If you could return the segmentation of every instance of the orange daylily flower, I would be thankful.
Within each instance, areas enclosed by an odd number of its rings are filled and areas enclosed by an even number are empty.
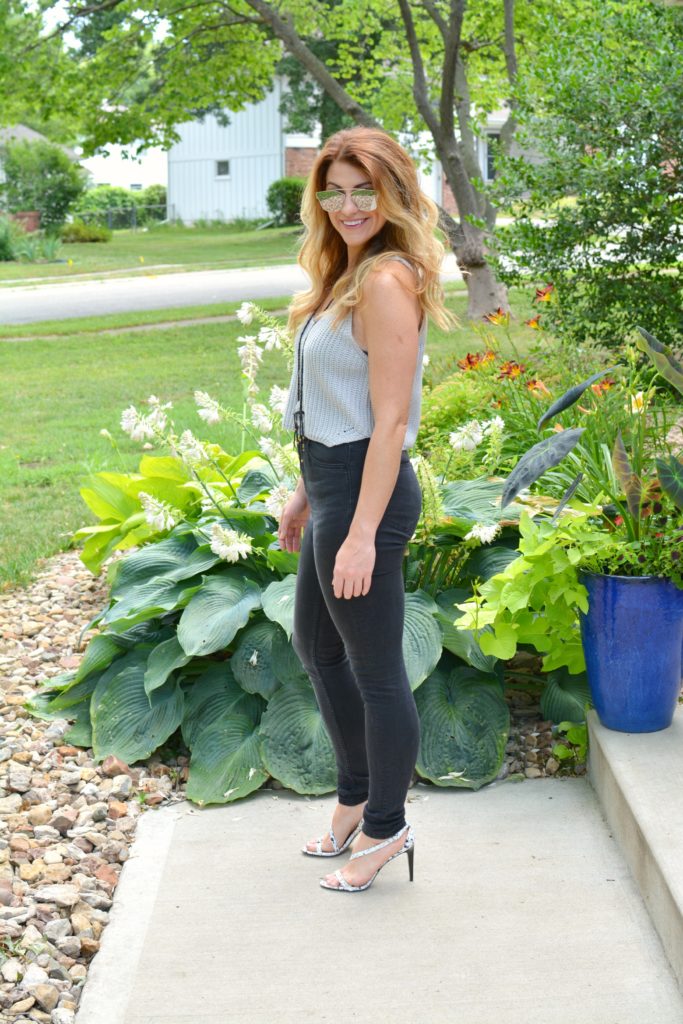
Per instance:
[[[462,369],[468,371],[487,364],[495,359],[495,353],[489,349],[484,352],[476,353],[467,353],[465,357],[458,361],[457,365]]]
[[[501,367],[501,371],[499,375],[499,379],[511,378],[510,379],[518,377],[525,371],[526,367],[522,364],[520,364],[514,360],[507,360]]]
[[[610,389],[616,382],[614,379],[606,378],[601,381],[599,381],[591,385],[591,390],[598,395],[602,394]]]
[[[542,328],[540,324],[541,315],[537,314],[536,316],[524,321],[525,325],[537,330],[541,330]]]
[[[551,283],[544,287],[536,289],[534,299],[531,301],[546,302],[551,301],[551,294],[554,289],[554,285]]]
[[[526,382],[527,388],[531,391],[538,394],[543,394],[548,396],[552,395],[550,391],[542,380],[538,379],[533,379]]]
[[[502,307],[499,306],[496,311],[492,313],[488,313],[483,316],[483,319],[495,325],[503,325],[507,326],[509,323],[510,315],[509,311],[507,312],[503,311]]]

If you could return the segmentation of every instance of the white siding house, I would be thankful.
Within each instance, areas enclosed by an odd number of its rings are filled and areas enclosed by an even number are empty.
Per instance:
[[[230,125],[222,128],[213,115],[177,126],[181,139],[168,150],[168,217],[188,223],[201,219],[229,220],[239,217],[267,217],[266,192],[272,182],[286,175],[306,176],[320,146],[320,137],[286,134],[283,129],[284,117],[277,112],[286,79],[276,75],[273,88],[262,100],[248,105],[243,111],[229,112]],[[419,169],[421,184],[426,194],[453,213],[455,205],[438,160],[434,160],[430,172]],[[479,159],[485,181],[492,177],[487,136],[497,134],[507,114],[501,109],[488,119],[486,137],[479,139]],[[407,138],[404,145],[411,150]]]
[[[285,175],[283,119],[278,110],[280,99],[280,82],[276,78],[274,88],[263,100],[248,105],[243,111],[229,112],[230,125],[222,128],[212,114],[201,121],[187,122],[177,127],[182,139],[168,150],[168,198],[169,216],[189,223],[201,218],[230,220],[237,217],[261,217],[269,215],[265,197],[269,184]]]

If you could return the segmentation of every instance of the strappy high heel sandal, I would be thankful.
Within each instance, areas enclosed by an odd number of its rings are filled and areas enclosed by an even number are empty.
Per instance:
[[[359,886],[354,886],[347,881],[339,869],[333,873],[339,882],[339,886],[327,883],[324,878],[320,878],[320,885],[324,888],[350,892],[362,891],[369,888],[383,867],[396,857],[404,853],[408,853],[409,880],[413,882],[414,832],[413,827],[407,824],[393,836],[368,848],[352,854],[350,860],[376,851],[388,845],[400,837],[403,832],[408,831],[403,847],[390,856],[377,870],[367,882]]]
[[[302,852],[308,855],[323,857],[334,857],[339,855],[345,851],[350,845],[353,840],[360,832],[363,824],[362,816],[359,822],[341,846],[338,845],[332,826],[330,827],[329,832],[333,847],[333,851],[322,851],[322,844],[324,836],[319,837],[316,841],[316,850],[309,850],[306,846],[302,847]]]

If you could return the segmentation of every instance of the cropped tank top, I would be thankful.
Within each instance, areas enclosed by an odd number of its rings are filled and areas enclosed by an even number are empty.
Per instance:
[[[328,446],[370,437],[374,428],[374,417],[371,405],[367,353],[354,338],[352,332],[352,310],[337,327],[333,328],[325,311],[312,321],[305,335],[302,353],[303,377],[302,405],[305,415],[305,435]],[[419,347],[411,395],[406,433],[403,448],[410,448],[416,439],[420,420],[424,350],[427,331],[427,315],[423,313],[423,321],[419,331]],[[294,430],[294,413],[297,408],[297,357],[305,320],[297,331],[294,344],[294,363],[283,421],[284,429]],[[408,260],[395,256],[410,267]]]

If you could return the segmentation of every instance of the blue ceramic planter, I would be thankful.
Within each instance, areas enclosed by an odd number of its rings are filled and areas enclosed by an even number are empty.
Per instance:
[[[580,613],[581,629],[588,679],[595,708],[602,724],[610,729],[627,732],[649,732],[664,729],[671,725],[681,688],[681,667],[683,640],[683,591],[668,580],[656,576],[633,577],[606,575],[582,572],[579,579],[588,589],[589,609],[587,614]]]

